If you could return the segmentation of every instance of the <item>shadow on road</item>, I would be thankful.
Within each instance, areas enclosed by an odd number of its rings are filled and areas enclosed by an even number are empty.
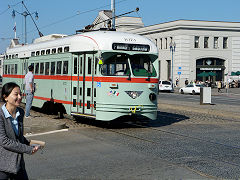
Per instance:
[[[115,129],[134,128],[141,128],[154,127],[158,127],[165,126],[173,124],[177,122],[183,121],[189,119],[189,117],[183,115],[175,114],[167,112],[159,112],[158,110],[157,120],[151,120],[147,118],[143,117],[135,116],[136,115],[130,116],[126,116],[116,119],[112,121],[99,121],[92,119],[85,118],[79,117],[75,118],[76,123],[87,124],[85,125],[95,126],[100,128]]]

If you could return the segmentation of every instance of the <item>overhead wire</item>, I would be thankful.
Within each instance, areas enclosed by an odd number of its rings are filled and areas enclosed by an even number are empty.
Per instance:
[[[76,14],[70,16],[60,20],[54,22],[43,26],[38,29],[44,29],[57,24],[64,22],[68,20],[76,17],[77,16],[88,13],[96,11],[100,9],[105,8],[111,6],[111,4],[109,4],[107,5],[101,6],[96,8],[84,11],[83,12],[77,11]],[[130,1],[128,0],[119,0],[121,1],[117,1],[116,4],[123,3],[121,2]],[[29,31],[28,30],[27,34],[37,31],[34,29],[33,29]],[[10,8],[13,6],[15,6],[21,3],[23,1],[21,1],[15,4],[10,6]],[[17,35],[20,36],[18,37],[23,36],[24,33],[22,33]],[[6,39],[4,38],[0,38],[1,39]],[[9,8],[6,10],[5,10],[6,12]],[[27,0],[23,0],[25,1]]]
[[[9,7],[1,12],[0,11],[0,15],[2,15],[6,12],[13,7],[17,6],[19,4],[23,2],[21,1],[13,5],[9,5],[7,6]],[[27,0],[22,0],[25,1]]]

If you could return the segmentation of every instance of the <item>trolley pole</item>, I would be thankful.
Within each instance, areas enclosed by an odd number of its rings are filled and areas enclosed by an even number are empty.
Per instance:
[[[111,0],[111,4],[112,16],[112,29],[115,29],[115,0]]]

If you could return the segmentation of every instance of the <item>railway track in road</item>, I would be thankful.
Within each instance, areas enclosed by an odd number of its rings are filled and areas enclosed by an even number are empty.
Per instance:
[[[193,153],[191,148],[188,148],[188,143],[178,149],[180,149],[190,156],[193,156],[193,158],[191,161],[197,161],[200,156],[201,161],[206,161],[210,163],[217,164],[215,168],[217,168],[217,165],[224,167],[229,167],[233,168],[236,173],[240,168],[240,146],[237,146],[203,138],[180,133],[173,131],[149,126],[147,123],[143,123],[139,122],[123,122],[121,126],[126,128],[103,128],[107,131],[110,131],[119,134],[123,136],[129,137],[143,142],[152,144],[156,147],[157,146],[162,147],[162,142],[157,140],[153,138],[146,137],[145,135],[141,135],[141,131],[132,133],[131,128],[138,128],[147,130],[151,131],[147,134],[151,134],[151,132],[159,133],[160,138],[163,133],[172,136],[174,140],[179,138],[180,144],[182,140],[185,142],[187,138],[189,142],[193,141],[197,143],[194,144],[199,144],[196,148],[200,153],[196,155],[192,155]],[[203,170],[196,169],[193,167],[189,167],[187,162],[174,162],[174,160],[170,160],[170,162],[183,165],[208,177],[219,177],[207,172]],[[160,157],[163,159],[169,161],[169,158]],[[201,152],[201,148],[203,148],[205,152]],[[224,152],[223,155],[219,153]],[[126,131],[127,128],[130,131]],[[226,158],[224,155],[226,152]],[[228,157],[230,153],[231,157]],[[193,160],[196,156],[196,160]],[[225,176],[220,178],[226,178]],[[234,178],[233,176],[229,178]],[[214,153],[218,153],[217,155]],[[172,118],[174,117],[169,116]],[[156,133],[155,136],[156,138]]]

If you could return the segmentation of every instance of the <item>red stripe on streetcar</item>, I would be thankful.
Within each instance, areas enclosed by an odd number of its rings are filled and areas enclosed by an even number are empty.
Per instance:
[[[133,77],[129,80],[128,81],[127,77],[96,77],[92,78],[92,76],[86,76],[85,79],[85,81],[92,81],[92,79],[96,82],[106,82],[127,83],[158,83],[158,78],[150,78],[150,79],[148,82],[146,77],[144,78],[133,78]],[[71,76],[53,75],[34,75],[34,78],[36,79],[40,79],[57,80],[61,80],[78,81],[83,81],[83,76]],[[12,75],[4,74],[3,77],[14,78],[24,78],[24,75]]]
[[[26,76],[22,75],[13,75],[7,74],[3,74],[3,77],[12,78],[24,78]]]
[[[73,102],[69,101],[65,101],[61,100],[53,99],[54,102],[65,104],[73,104]],[[47,98],[38,96],[34,96],[34,98],[41,100],[49,101],[53,100],[51,98]]]

